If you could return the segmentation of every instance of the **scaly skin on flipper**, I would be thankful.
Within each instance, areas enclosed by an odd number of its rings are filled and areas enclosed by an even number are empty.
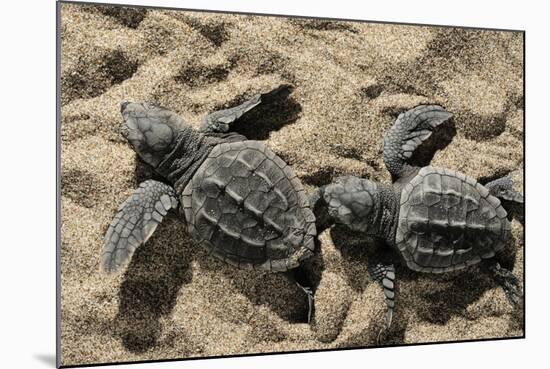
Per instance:
[[[486,271],[495,281],[497,283],[501,285],[507,297],[512,304],[519,307],[522,297],[518,279],[514,276],[512,272],[502,267],[499,263],[494,260],[487,260],[484,266]]]
[[[492,181],[484,185],[489,189],[489,192],[494,196],[505,200],[517,202],[522,204],[524,201],[523,194],[519,192],[514,190],[514,177],[523,175],[521,171],[514,171],[505,176]]]
[[[268,92],[261,94],[257,94],[240,105],[230,108],[213,112],[207,115],[203,120],[201,124],[200,130],[204,132],[219,132],[223,133],[229,131],[231,125],[234,123],[245,114],[264,102],[274,95],[285,89],[291,89],[291,85],[282,85]]]
[[[387,309],[385,315],[385,327],[382,328],[378,336],[378,342],[381,336],[384,331],[388,330],[391,326],[395,304],[395,268],[393,264],[387,264],[377,263],[376,265],[370,264],[368,268],[371,278],[376,281],[380,282],[383,287]]]
[[[220,132],[228,132],[231,124],[240,118],[244,114],[252,109],[261,103],[261,94],[256,94],[250,99],[238,106],[227,109],[214,112],[207,115],[202,122],[200,129],[201,131]]]
[[[102,269],[107,273],[115,272],[129,261],[136,248],[145,243],[163,219],[169,210],[177,208],[178,204],[173,188],[161,182],[149,180],[140,184],[139,188],[120,206],[106,233],[101,262]]]
[[[446,111],[440,105],[420,105],[416,107],[400,114],[384,138],[384,159],[386,167],[394,179],[399,178],[406,166],[408,166],[407,162],[411,157],[415,149],[423,142],[430,137],[435,128],[452,117],[452,114]]]

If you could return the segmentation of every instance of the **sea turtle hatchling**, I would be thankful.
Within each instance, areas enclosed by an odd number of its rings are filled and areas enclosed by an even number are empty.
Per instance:
[[[399,115],[391,128],[385,135],[383,152],[385,164],[392,177],[393,185],[389,185],[351,176],[338,178],[333,183],[320,188],[315,208],[316,216],[321,219],[320,209],[328,213],[331,222],[342,224],[354,230],[382,240],[400,255],[404,264],[414,271],[429,273],[440,273],[459,270],[483,261],[485,268],[504,289],[509,299],[516,305],[520,299],[519,285],[513,274],[498,264],[493,257],[504,248],[506,242],[510,239],[511,227],[506,212],[497,197],[523,204],[523,196],[512,189],[512,175],[503,177],[484,185],[458,171],[428,166],[421,168],[414,166],[408,162],[416,148],[431,135],[434,128],[451,118],[452,114],[437,105],[421,105]],[[369,271],[372,277],[382,283],[386,300],[386,328],[390,327],[395,301],[395,270],[393,264],[369,263]]]
[[[147,180],[120,206],[106,233],[101,262],[102,270],[114,273],[127,263],[137,247],[145,243],[169,211],[178,209],[188,233],[212,255],[236,267],[266,271],[282,272],[294,269],[314,253],[315,219],[301,183],[289,166],[263,143],[250,140],[239,134],[230,131],[230,126],[242,116],[282,89],[290,89],[289,85],[280,87],[266,94],[258,94],[240,105],[211,113],[204,118],[200,130],[195,130],[173,112],[154,104],[122,102],[121,110],[124,121],[122,133],[141,159],[153,167],[166,181]],[[310,319],[312,299],[311,290],[298,284],[308,295]]]

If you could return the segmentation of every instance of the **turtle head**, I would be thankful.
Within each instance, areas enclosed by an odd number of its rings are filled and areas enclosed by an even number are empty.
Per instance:
[[[326,202],[328,213],[336,223],[343,224],[347,226],[354,231],[365,232],[369,234],[378,234],[380,230],[377,224],[377,215],[380,203],[379,197],[379,190],[377,184],[369,180],[352,176],[338,177],[334,182],[324,187],[323,192],[324,201]]]
[[[175,146],[178,132],[186,127],[181,117],[174,113],[157,105],[150,103],[134,103],[125,101],[121,103],[121,111],[124,121],[121,131],[122,135],[128,140],[132,147],[145,162],[156,168],[162,160]]]

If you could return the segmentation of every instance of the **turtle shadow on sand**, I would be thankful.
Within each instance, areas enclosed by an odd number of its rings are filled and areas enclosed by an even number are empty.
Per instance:
[[[151,179],[162,182],[167,182],[162,176],[155,172],[154,168],[140,159],[137,155],[135,158],[134,176],[133,181],[133,186],[136,187],[141,183],[147,180]]]
[[[421,303],[415,305],[414,309],[419,319],[433,324],[442,325],[446,325],[453,316],[464,316],[469,305],[478,300],[487,291],[495,287],[495,283],[487,274],[482,272],[479,266],[473,266],[469,268],[461,271],[449,273],[448,275],[421,275],[431,283],[445,285],[444,289],[439,287],[436,291],[423,290],[417,293]]]
[[[191,282],[192,275],[189,263],[191,259],[186,253],[187,249],[181,243],[181,239],[176,236],[181,223],[174,217],[169,217],[160,225],[158,230],[146,243],[137,249],[124,275],[124,279],[119,290],[119,309],[115,320],[116,334],[120,337],[125,348],[132,352],[143,352],[155,345],[162,329],[160,321],[161,317],[170,314],[176,303],[178,292],[183,285]]]
[[[307,321],[308,309],[308,300],[305,294],[286,273],[273,273],[243,270],[226,264],[211,256],[206,256],[207,252],[184,235],[191,246],[182,245],[181,235],[183,224],[174,215],[164,220],[149,240],[136,250],[126,271],[119,292],[119,308],[115,320],[115,333],[122,341],[123,346],[129,351],[136,353],[145,352],[156,344],[162,332],[161,317],[170,315],[175,306],[178,294],[183,285],[190,283],[192,279],[191,262],[196,261],[202,269],[214,271],[221,274],[255,306],[263,305],[282,319],[290,323],[303,323]],[[309,263],[320,264],[318,252]],[[312,276],[311,280],[318,284],[318,277]]]
[[[410,163],[415,166],[422,167],[429,166],[437,151],[445,149],[450,144],[457,133],[456,126],[453,118],[450,119],[433,132],[431,136],[420,145],[414,152],[410,159]]]
[[[487,272],[483,271],[483,266],[479,264],[460,271],[437,275],[433,274],[423,274],[422,276],[434,283],[439,283],[446,286],[435,291],[423,291],[419,294],[422,304],[415,304],[415,310],[418,317],[422,320],[434,324],[444,325],[454,316],[465,316],[469,305],[479,300],[485,292],[499,286]],[[498,262],[505,268],[512,271],[518,250],[516,239],[512,234],[504,249],[499,252],[495,257]],[[517,306],[513,306],[512,314],[521,314],[521,303]],[[409,271],[410,275],[415,273]]]
[[[232,125],[231,130],[246,136],[250,140],[264,140],[268,139],[271,132],[277,131],[286,125],[294,123],[300,116],[302,108],[299,102],[292,96],[290,96],[294,89],[291,85],[281,85],[280,87],[262,96],[263,103],[245,114],[236,122]],[[242,95],[237,97],[228,103],[221,106],[216,106],[215,110],[237,105],[246,100],[246,96]]]
[[[295,269],[285,272],[268,272],[253,270],[245,270],[231,266],[211,256],[206,256],[206,251],[202,250],[204,257],[199,256],[194,260],[199,264],[201,269],[219,273],[240,293],[255,307],[264,306],[283,320],[289,323],[306,323],[308,315],[308,299],[306,294],[297,286],[296,281],[315,290],[319,282],[323,261],[316,244],[317,252]],[[201,248],[198,244],[196,247]]]

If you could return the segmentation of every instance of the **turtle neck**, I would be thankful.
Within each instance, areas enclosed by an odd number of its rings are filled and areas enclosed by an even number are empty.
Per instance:
[[[177,195],[181,193],[196,171],[204,161],[214,147],[219,144],[226,142],[232,142],[246,140],[245,136],[235,133],[199,132],[189,127],[178,132],[176,139],[176,144],[170,152],[166,154],[155,170],[174,185]]]

